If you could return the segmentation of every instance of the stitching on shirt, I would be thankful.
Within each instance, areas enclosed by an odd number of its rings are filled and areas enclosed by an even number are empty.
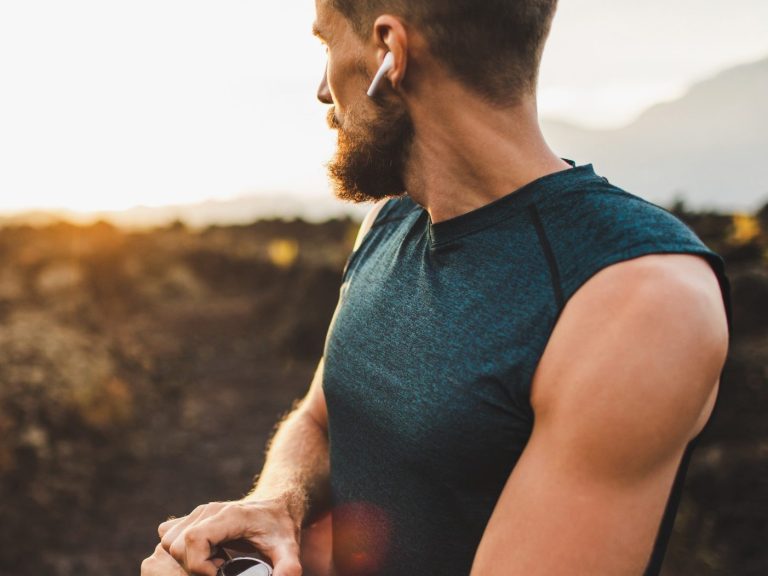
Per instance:
[[[371,227],[371,229],[379,227],[390,223],[397,222],[401,221],[407,218],[413,213],[422,208],[417,205],[412,207],[409,211],[404,214],[396,216],[390,216],[389,213],[395,208],[388,208],[385,213],[383,209],[382,211],[383,214],[379,214],[374,222]]]
[[[530,204],[528,208],[529,215],[536,230],[539,240],[541,246],[548,263],[552,285],[557,306],[558,312],[564,308],[565,304],[565,300],[560,278],[560,274],[551,245],[546,235],[538,210],[534,204]]]
[[[460,239],[477,233],[501,223],[514,217],[520,213],[515,209],[508,209],[502,211],[496,218],[490,219],[485,225],[475,228],[441,241],[433,241],[432,248],[442,247]],[[583,186],[585,182],[577,182],[556,191],[554,195],[555,198],[568,193]],[[527,203],[522,205],[520,209],[525,208],[529,210],[532,204],[535,200],[530,198]],[[544,199],[545,201],[553,195],[547,195]],[[585,191],[591,191],[591,189],[585,188]]]
[[[366,245],[371,241],[372,234],[371,233],[374,229],[379,228],[387,224],[403,221],[419,208],[417,205],[404,215],[394,216],[387,216],[392,209],[388,202],[383,208],[377,216],[358,249],[351,252],[347,258],[342,273],[342,283],[346,281],[348,272],[353,263]]]
[[[401,221],[407,218],[411,214],[409,213],[403,216],[391,217],[386,217],[380,221],[376,221],[371,227],[371,229],[380,227],[384,225],[392,223]]]

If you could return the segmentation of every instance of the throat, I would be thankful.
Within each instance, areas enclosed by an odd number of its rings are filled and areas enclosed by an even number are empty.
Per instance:
[[[406,173],[406,186],[409,196],[429,213],[432,223],[437,223],[454,218],[478,209],[514,192],[539,178],[571,168],[569,164],[558,157],[547,148],[545,153],[526,155],[512,153],[502,154],[492,161],[474,162],[465,155],[437,155],[419,149],[416,141]]]

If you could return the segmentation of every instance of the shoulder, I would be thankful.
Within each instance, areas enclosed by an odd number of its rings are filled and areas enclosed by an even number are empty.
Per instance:
[[[578,242],[586,247],[598,245],[614,245],[625,246],[640,242],[660,244],[671,241],[699,244],[698,238],[688,226],[668,210],[621,189],[601,179],[596,179],[578,187],[569,189],[565,193],[551,196],[538,208],[548,234],[557,243],[567,242],[571,244]]]
[[[695,255],[648,255],[601,270],[567,303],[549,341],[534,378],[531,401],[535,416],[532,434],[499,499],[478,550],[473,574],[492,570],[487,566],[513,565],[522,573],[550,574],[567,564],[574,574],[640,574],[651,555],[680,465],[690,441],[698,434],[712,410],[727,345],[725,317],[716,279],[708,264]]]
[[[595,434],[619,435],[630,445],[642,445],[653,454],[653,439],[658,441],[657,451],[663,451],[665,445],[679,447],[698,433],[708,418],[728,348],[728,326],[723,298],[718,280],[710,265],[700,257],[689,254],[651,254],[607,267],[590,279],[568,302],[552,334],[534,379],[531,401],[537,415],[558,414],[563,423],[591,427]],[[576,414],[574,406],[585,412]]]
[[[366,215],[361,225],[356,238],[353,251],[357,251],[362,243],[365,237],[371,229],[374,223],[384,207],[387,203],[389,201],[385,199],[377,202]]]
[[[379,225],[386,221],[396,221],[405,217],[416,209],[419,206],[407,196],[395,198],[378,200],[374,205],[363,220],[356,239],[353,252],[359,249],[365,238],[374,226]]]
[[[653,254],[682,253],[703,255],[720,276],[724,275],[722,260],[705,245],[691,228],[673,214],[663,208],[598,179],[585,186],[552,197],[537,207],[546,241],[550,243],[566,300],[602,269],[631,259]]]

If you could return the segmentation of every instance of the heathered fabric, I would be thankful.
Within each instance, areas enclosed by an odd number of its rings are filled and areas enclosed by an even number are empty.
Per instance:
[[[467,575],[484,530],[503,487],[531,435],[534,414],[529,402],[530,381],[565,302],[594,274],[609,265],[650,253],[690,253],[704,256],[718,275],[728,307],[728,285],[722,261],[671,213],[611,185],[588,165],[548,175],[476,211],[433,225],[427,212],[407,197],[388,201],[358,250],[351,255],[344,273],[339,304],[326,342],[324,388],[328,408],[332,491],[334,510],[334,564],[339,576],[382,575]],[[647,573],[658,573],[685,468],[683,463]]]

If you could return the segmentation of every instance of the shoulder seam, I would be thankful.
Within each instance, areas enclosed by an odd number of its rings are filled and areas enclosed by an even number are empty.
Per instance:
[[[558,313],[565,307],[565,301],[564,294],[561,282],[560,272],[556,261],[552,247],[548,239],[538,210],[535,204],[530,204],[528,208],[529,215],[536,230],[540,245],[548,263],[553,291]]]
[[[420,208],[417,206],[412,207],[409,211],[404,214],[395,215],[395,216],[390,215],[393,209],[392,207],[393,201],[388,202],[377,216],[371,227],[371,229],[391,223],[400,221],[405,219],[415,211]]]
[[[399,222],[404,220],[414,212],[417,208],[415,207],[403,215],[398,215],[394,216],[390,215],[393,209],[394,199],[390,199],[389,201],[385,202],[376,215],[373,222],[360,242],[351,252],[347,258],[345,265],[342,272],[342,283],[346,281],[348,272],[353,263],[357,260],[359,255],[363,252],[363,248],[373,241],[372,236],[373,230],[380,228],[387,224]]]
[[[408,215],[400,215],[402,216],[390,217],[386,217],[381,220],[376,222],[372,225],[372,229],[386,225],[392,223],[401,221],[407,218]]]

